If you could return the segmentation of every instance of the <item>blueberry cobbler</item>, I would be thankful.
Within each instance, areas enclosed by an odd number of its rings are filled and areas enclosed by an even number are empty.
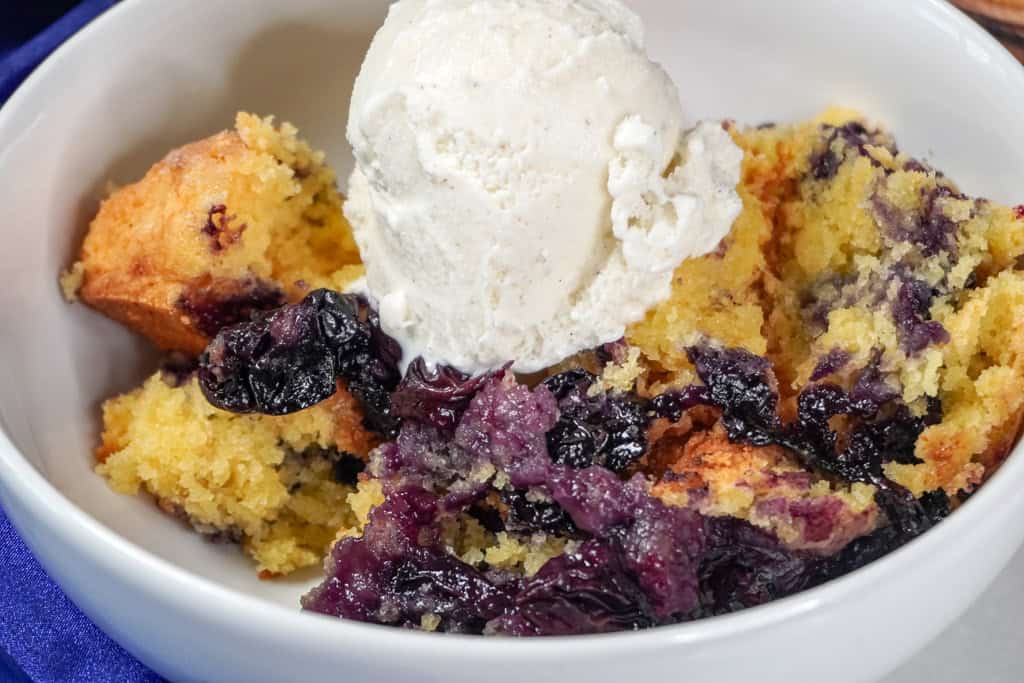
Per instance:
[[[497,290],[475,291],[456,305],[488,311],[486,325],[424,289],[396,295],[409,273],[379,268],[383,252],[434,253],[432,222],[490,207],[498,224],[519,205],[501,188],[537,178],[486,157],[456,171],[488,181],[468,190],[464,213],[438,203],[408,209],[400,193],[455,191],[419,187],[412,171],[382,192],[399,160],[374,146],[374,126],[349,125],[358,163],[347,204],[328,165],[289,125],[240,113],[234,130],[174,150],[139,182],[112,192],[92,224],[78,261],[63,277],[64,292],[139,332],[170,355],[137,390],[105,402],[96,471],[119,493],[150,495],[162,509],[211,539],[238,544],[265,580],[322,564],[324,580],[301,599],[303,609],[342,618],[428,631],[515,636],[587,634],[675,624],[761,605],[845,575],[918,537],[951,513],[995,471],[1014,445],[1024,410],[1024,210],[966,196],[942,173],[901,153],[889,133],[852,111],[834,110],[800,125],[706,124],[663,154],[658,145],[672,129],[648,119],[624,119],[610,144],[617,156],[605,174],[616,241],[591,244],[604,258],[581,266],[598,283],[569,297],[534,300],[540,333],[511,338],[487,332],[507,325],[505,291],[526,292],[508,252],[524,248],[541,262],[561,244],[533,245],[527,230],[506,244],[497,230],[483,262],[496,273]],[[723,225],[713,240],[672,243],[666,225]],[[594,315],[629,315],[616,337],[590,344]],[[439,165],[476,140],[455,134],[428,151]],[[380,124],[390,144],[400,147],[404,128]],[[704,153],[727,159],[735,161],[697,168]],[[617,306],[602,309],[602,277]],[[419,240],[400,229],[412,215]],[[590,14],[573,26],[596,30]],[[568,339],[589,341],[566,353]]]

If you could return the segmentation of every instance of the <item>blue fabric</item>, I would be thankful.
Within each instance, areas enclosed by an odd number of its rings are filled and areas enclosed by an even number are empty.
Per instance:
[[[120,647],[79,611],[48,577],[0,510],[0,683],[97,683],[102,682],[145,683],[163,680]],[[39,63],[68,37],[113,4],[116,0],[53,1],[41,0],[0,0],[0,103],[4,102]]]
[[[96,683],[105,681],[135,683],[163,680],[136,660],[108,637],[82,613],[74,605],[50,579],[21,540],[5,516],[0,512],[0,636],[0,681],[31,681],[35,683]]]
[[[6,100],[26,76],[48,55],[69,37],[96,16],[114,4],[117,0],[85,0],[74,6],[50,25],[43,27],[32,26],[34,22],[48,18],[47,8],[55,8],[72,3],[49,2],[32,0],[3,0],[0,4],[0,79],[0,103]],[[32,37],[32,32],[35,27],[43,29]],[[19,38],[28,37],[26,42],[19,43]]]

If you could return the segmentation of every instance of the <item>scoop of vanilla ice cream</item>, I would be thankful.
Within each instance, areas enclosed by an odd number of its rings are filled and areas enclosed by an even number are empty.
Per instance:
[[[372,44],[354,88],[347,131],[356,159],[346,207],[367,271],[366,287],[379,308],[383,329],[402,344],[406,364],[416,357],[478,373],[514,362],[514,370],[533,373],[582,350],[622,338],[626,327],[669,294],[672,274],[682,260],[714,250],[741,209],[736,191],[742,154],[719,124],[705,124],[685,134],[678,93],[665,71],[646,56],[641,20],[617,0],[402,0],[394,4]]]

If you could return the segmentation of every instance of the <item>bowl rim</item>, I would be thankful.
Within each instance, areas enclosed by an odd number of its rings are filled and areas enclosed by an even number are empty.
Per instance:
[[[188,600],[187,610],[200,613],[207,600],[216,601],[220,609],[250,623],[272,623],[277,632],[329,643],[355,637],[379,639],[378,646],[395,647],[429,658],[463,654],[468,646],[478,655],[565,657],[569,652],[596,646],[637,654],[671,645],[696,645],[767,628],[849,599],[891,574],[905,570],[942,549],[945,544],[983,521],[1002,499],[1020,492],[1016,482],[1024,481],[1024,442],[1019,439],[997,472],[952,515],[935,528],[889,554],[845,576],[785,598],[739,612],[640,631],[594,635],[507,639],[451,634],[439,635],[347,620],[292,609],[221,584],[183,568],[129,541],[84,511],[47,480],[14,445],[0,415],[0,484],[33,521],[109,570],[121,574],[145,593],[160,594],[183,606],[182,595],[203,599]],[[13,122],[24,101],[92,36],[144,9],[150,0],[125,0],[102,13],[59,46],[25,80],[0,109],[0,140],[14,138]],[[986,47],[993,68],[1016,73],[1024,92],[1024,68],[997,40],[957,8],[943,0],[916,0],[923,10]]]

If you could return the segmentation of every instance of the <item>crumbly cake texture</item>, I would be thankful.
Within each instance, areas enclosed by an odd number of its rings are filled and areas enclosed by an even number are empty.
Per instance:
[[[62,272],[59,278],[59,284],[63,295],[66,301],[70,303],[76,303],[79,299],[79,292],[82,286],[84,279],[84,265],[81,261],[77,261],[68,269]]]
[[[898,152],[890,135],[873,129],[855,112],[833,109],[814,121],[795,126],[770,126],[733,133],[746,153],[742,188],[745,210],[719,252],[681,265],[671,297],[628,331],[628,341],[640,349],[645,368],[639,373],[639,387],[691,383],[693,370],[678,342],[705,338],[770,358],[784,398],[794,399],[829,356],[841,366],[824,377],[847,388],[864,368],[874,363],[889,386],[915,414],[925,414],[931,398],[941,404],[942,421],[927,428],[916,443],[917,464],[887,463],[886,475],[918,495],[941,488],[951,495],[972,490],[1007,453],[1018,433],[1024,399],[1024,343],[1020,333],[1024,320],[1024,275],[1015,269],[1024,250],[1024,223],[1021,210],[963,196],[945,176]]]
[[[89,230],[78,262],[61,282],[66,295],[79,296],[84,302],[145,335],[164,349],[200,353],[221,324],[246,318],[249,311],[278,305],[320,286],[342,289],[362,275],[358,252],[342,210],[334,173],[324,162],[324,156],[298,137],[296,128],[288,123],[275,127],[273,120],[240,112],[234,129],[173,150],[138,182],[118,189],[104,201]]]
[[[916,443],[917,462],[888,462],[884,474],[918,496],[940,489],[953,496],[973,490],[1006,456],[1020,427],[1024,370],[1019,329],[1024,321],[1024,277],[1015,270],[1024,249],[1024,211],[964,197],[946,177],[898,153],[892,139],[852,112],[835,110],[805,124],[729,130],[746,155],[740,192],[745,209],[716,252],[680,265],[669,298],[631,328],[601,375],[600,387],[610,395],[633,391],[646,398],[699,382],[686,348],[698,344],[744,349],[772,362],[783,418],[793,419],[801,391],[828,382],[848,391],[871,372],[896,402],[923,420],[941,407],[941,420],[929,420]],[[349,451],[365,457],[374,445],[348,393],[289,417],[239,416],[210,407],[193,379],[170,383],[156,375],[139,390],[106,403],[98,469],[119,492],[146,491],[205,533],[240,541],[267,577],[317,563],[334,540],[358,538],[386,494],[381,482],[361,473],[358,484],[336,482],[329,452]],[[826,557],[887,522],[875,501],[876,487],[809,470],[786,448],[730,442],[715,410],[698,408],[674,423],[659,418],[648,431],[648,452],[637,466],[652,481],[651,493],[671,507],[693,509],[710,518],[737,518],[772,534],[788,551]],[[220,135],[195,145],[227,145],[239,159],[218,170],[221,186],[245,185],[264,172],[271,186],[291,189],[258,195],[239,216],[255,225],[301,225],[291,232],[268,229],[264,247],[251,249],[245,237],[214,254],[173,240],[154,247],[168,268],[237,280],[246,272],[279,284],[293,300],[305,289],[287,289],[304,266],[306,283],[334,287],[358,273],[358,257],[332,195],[326,204],[308,197],[308,210],[323,209],[326,233],[311,233],[304,221],[270,219],[319,171],[299,179],[302,154],[273,147],[294,138],[292,130],[241,115],[237,132]],[[553,557],[569,557],[580,545],[571,535],[494,531],[464,512],[444,522],[441,541],[448,552],[475,569],[533,576]],[[182,180],[166,169],[174,153],[147,175],[146,196],[177,197]],[[188,183],[202,207],[214,200],[206,171]],[[92,272],[125,272],[124,258],[110,253],[113,243],[94,247],[111,265]],[[123,225],[142,221],[128,202],[132,187],[119,191]],[[552,369],[559,373],[577,364],[601,371],[593,353]],[[84,275],[83,298],[89,302],[90,262],[67,276],[71,292],[77,272]],[[315,249],[312,234],[341,246],[335,251]],[[430,631],[445,625],[427,613],[419,627]],[[249,164],[267,156],[274,160],[256,173]],[[149,216],[152,204],[139,200],[139,216]],[[506,504],[493,507],[507,517]]]
[[[361,415],[347,392],[339,391],[332,399],[297,414],[275,418],[227,413],[210,406],[193,378],[176,387],[160,372],[135,391],[106,402],[103,409],[104,430],[97,454],[98,470],[118,493],[135,494],[143,489],[153,495],[164,509],[182,516],[199,531],[217,538],[239,541],[264,573],[278,575],[318,563],[341,527],[358,527],[366,506],[351,497],[372,495],[335,480],[333,459],[345,452],[365,458],[375,441],[360,427]]]

